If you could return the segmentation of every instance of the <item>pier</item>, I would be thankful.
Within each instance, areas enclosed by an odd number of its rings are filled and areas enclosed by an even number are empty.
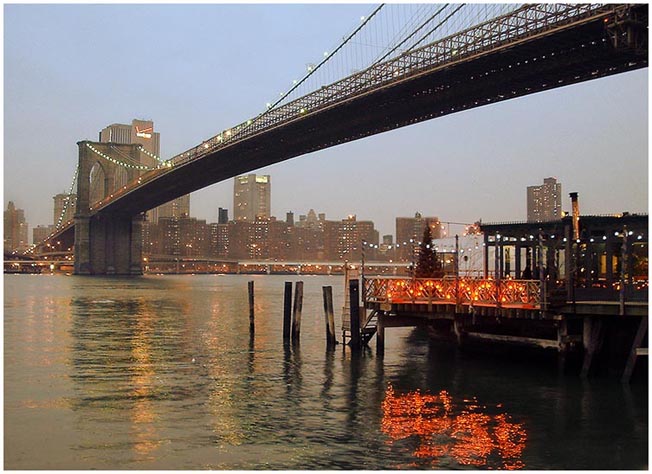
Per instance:
[[[625,382],[629,381],[641,356],[647,356],[648,296],[647,265],[638,264],[647,258],[647,216],[625,214],[617,216],[582,217],[582,231],[572,240],[573,222],[570,216],[559,221],[533,224],[522,223],[485,225],[484,277],[472,277],[454,274],[438,278],[388,277],[354,275],[347,280],[347,291],[361,283],[362,303],[364,310],[360,312],[361,343],[366,344],[376,334],[378,352],[384,351],[385,330],[394,327],[423,327],[434,337],[449,337],[463,347],[469,340],[480,340],[490,343],[509,343],[557,351],[561,369],[566,369],[569,357],[580,359],[580,376],[587,377],[596,372],[616,374]],[[343,315],[343,337],[353,339],[350,319]],[[537,269],[537,279],[517,277],[527,267]],[[492,272],[489,263],[491,255],[495,259]]]

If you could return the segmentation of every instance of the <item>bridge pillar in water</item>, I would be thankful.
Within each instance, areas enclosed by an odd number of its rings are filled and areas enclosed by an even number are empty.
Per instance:
[[[116,148],[120,154],[114,159],[120,163],[127,155],[132,161],[140,162],[140,154],[139,145],[122,145],[82,141],[78,143],[79,149],[79,169],[77,183],[77,206],[75,218],[75,237],[74,250],[75,260],[74,273],[78,275],[142,275],[142,226],[144,214],[130,215],[105,212],[91,214],[91,190],[92,186],[91,179],[99,177],[99,183],[103,188],[104,196],[114,193],[121,187],[124,180],[130,181],[138,177],[138,170],[134,167],[126,167],[105,158],[91,149],[89,145],[109,158]]]

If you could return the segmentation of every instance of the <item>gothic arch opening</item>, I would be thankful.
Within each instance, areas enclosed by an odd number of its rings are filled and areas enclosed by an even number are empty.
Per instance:
[[[104,169],[99,162],[95,162],[91,169],[89,176],[90,185],[89,190],[89,202],[91,207],[101,200],[107,195],[108,189],[107,177]]]

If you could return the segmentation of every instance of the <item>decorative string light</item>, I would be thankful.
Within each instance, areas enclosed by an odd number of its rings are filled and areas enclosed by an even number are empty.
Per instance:
[[[157,168],[152,168],[147,166],[141,165],[134,165],[122,162],[111,157],[101,152],[88,143],[86,143],[86,146],[98,155],[109,161],[113,163],[127,168],[145,170],[153,170]]]

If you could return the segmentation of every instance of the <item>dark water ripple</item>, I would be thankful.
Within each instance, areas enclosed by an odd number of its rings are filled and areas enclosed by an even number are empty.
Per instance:
[[[500,357],[470,355],[430,342],[423,334],[407,329],[388,330],[386,356],[378,357],[373,348],[355,356],[339,345],[334,352],[325,349],[321,286],[333,285],[336,309],[343,305],[342,279],[334,277],[305,277],[301,345],[284,347],[282,340],[282,298],[284,282],[298,277],[193,276],[131,279],[5,276],[5,467],[9,469],[372,469],[641,469],[647,467],[647,386],[626,387],[607,381],[588,381],[559,376],[550,365],[519,363]],[[253,339],[248,332],[247,279],[256,280],[256,329]]]

